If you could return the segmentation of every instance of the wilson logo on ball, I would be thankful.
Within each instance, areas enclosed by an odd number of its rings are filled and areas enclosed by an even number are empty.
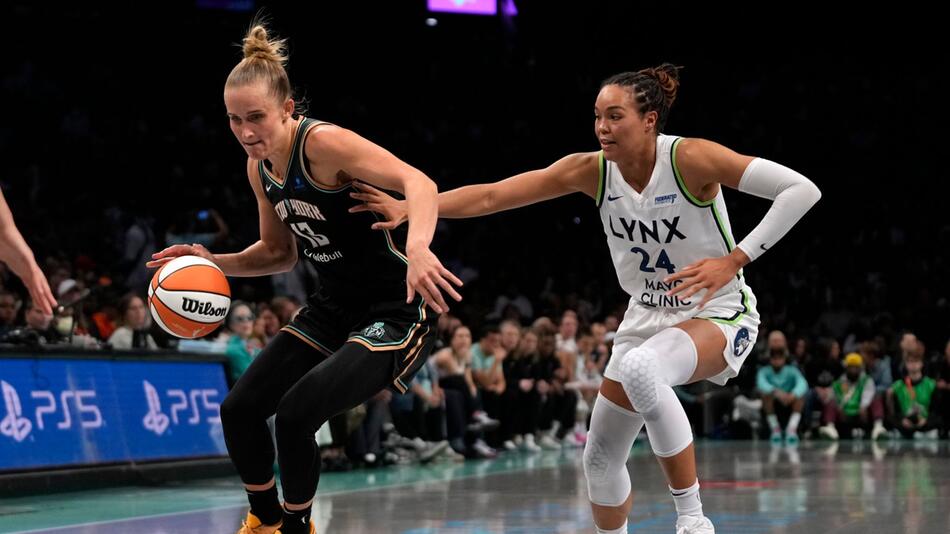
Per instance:
[[[211,302],[202,302],[183,297],[182,307],[183,311],[211,317],[223,317],[227,314],[228,307],[215,307]]]

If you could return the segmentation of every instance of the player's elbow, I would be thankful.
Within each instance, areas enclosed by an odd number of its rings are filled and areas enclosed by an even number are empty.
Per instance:
[[[408,197],[415,195],[425,197],[436,197],[438,194],[438,188],[434,181],[425,174],[420,171],[413,173],[405,179],[403,184],[404,194]]]
[[[295,242],[291,241],[272,248],[272,259],[278,273],[283,273],[291,271],[295,267],[297,260],[297,254]]]

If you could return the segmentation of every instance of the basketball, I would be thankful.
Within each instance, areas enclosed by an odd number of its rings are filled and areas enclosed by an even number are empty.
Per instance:
[[[214,263],[199,256],[183,256],[174,259],[161,267],[153,276],[148,289],[148,299],[151,315],[160,327],[170,334],[180,338],[192,339],[205,336],[217,328],[225,319],[231,302],[229,284],[224,274]]]

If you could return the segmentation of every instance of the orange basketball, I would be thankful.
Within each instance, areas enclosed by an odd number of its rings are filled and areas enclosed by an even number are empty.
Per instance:
[[[192,339],[205,336],[217,328],[225,319],[231,302],[229,284],[223,272],[213,263],[198,256],[181,256],[162,266],[154,275],[150,283],[148,293],[149,308],[153,318],[161,328],[170,334],[180,338]]]

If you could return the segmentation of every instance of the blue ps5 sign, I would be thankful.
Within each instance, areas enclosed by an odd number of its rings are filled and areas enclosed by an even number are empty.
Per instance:
[[[226,455],[219,406],[228,392],[222,363],[94,360],[76,359],[8,359],[0,360],[0,471],[60,466]]]

